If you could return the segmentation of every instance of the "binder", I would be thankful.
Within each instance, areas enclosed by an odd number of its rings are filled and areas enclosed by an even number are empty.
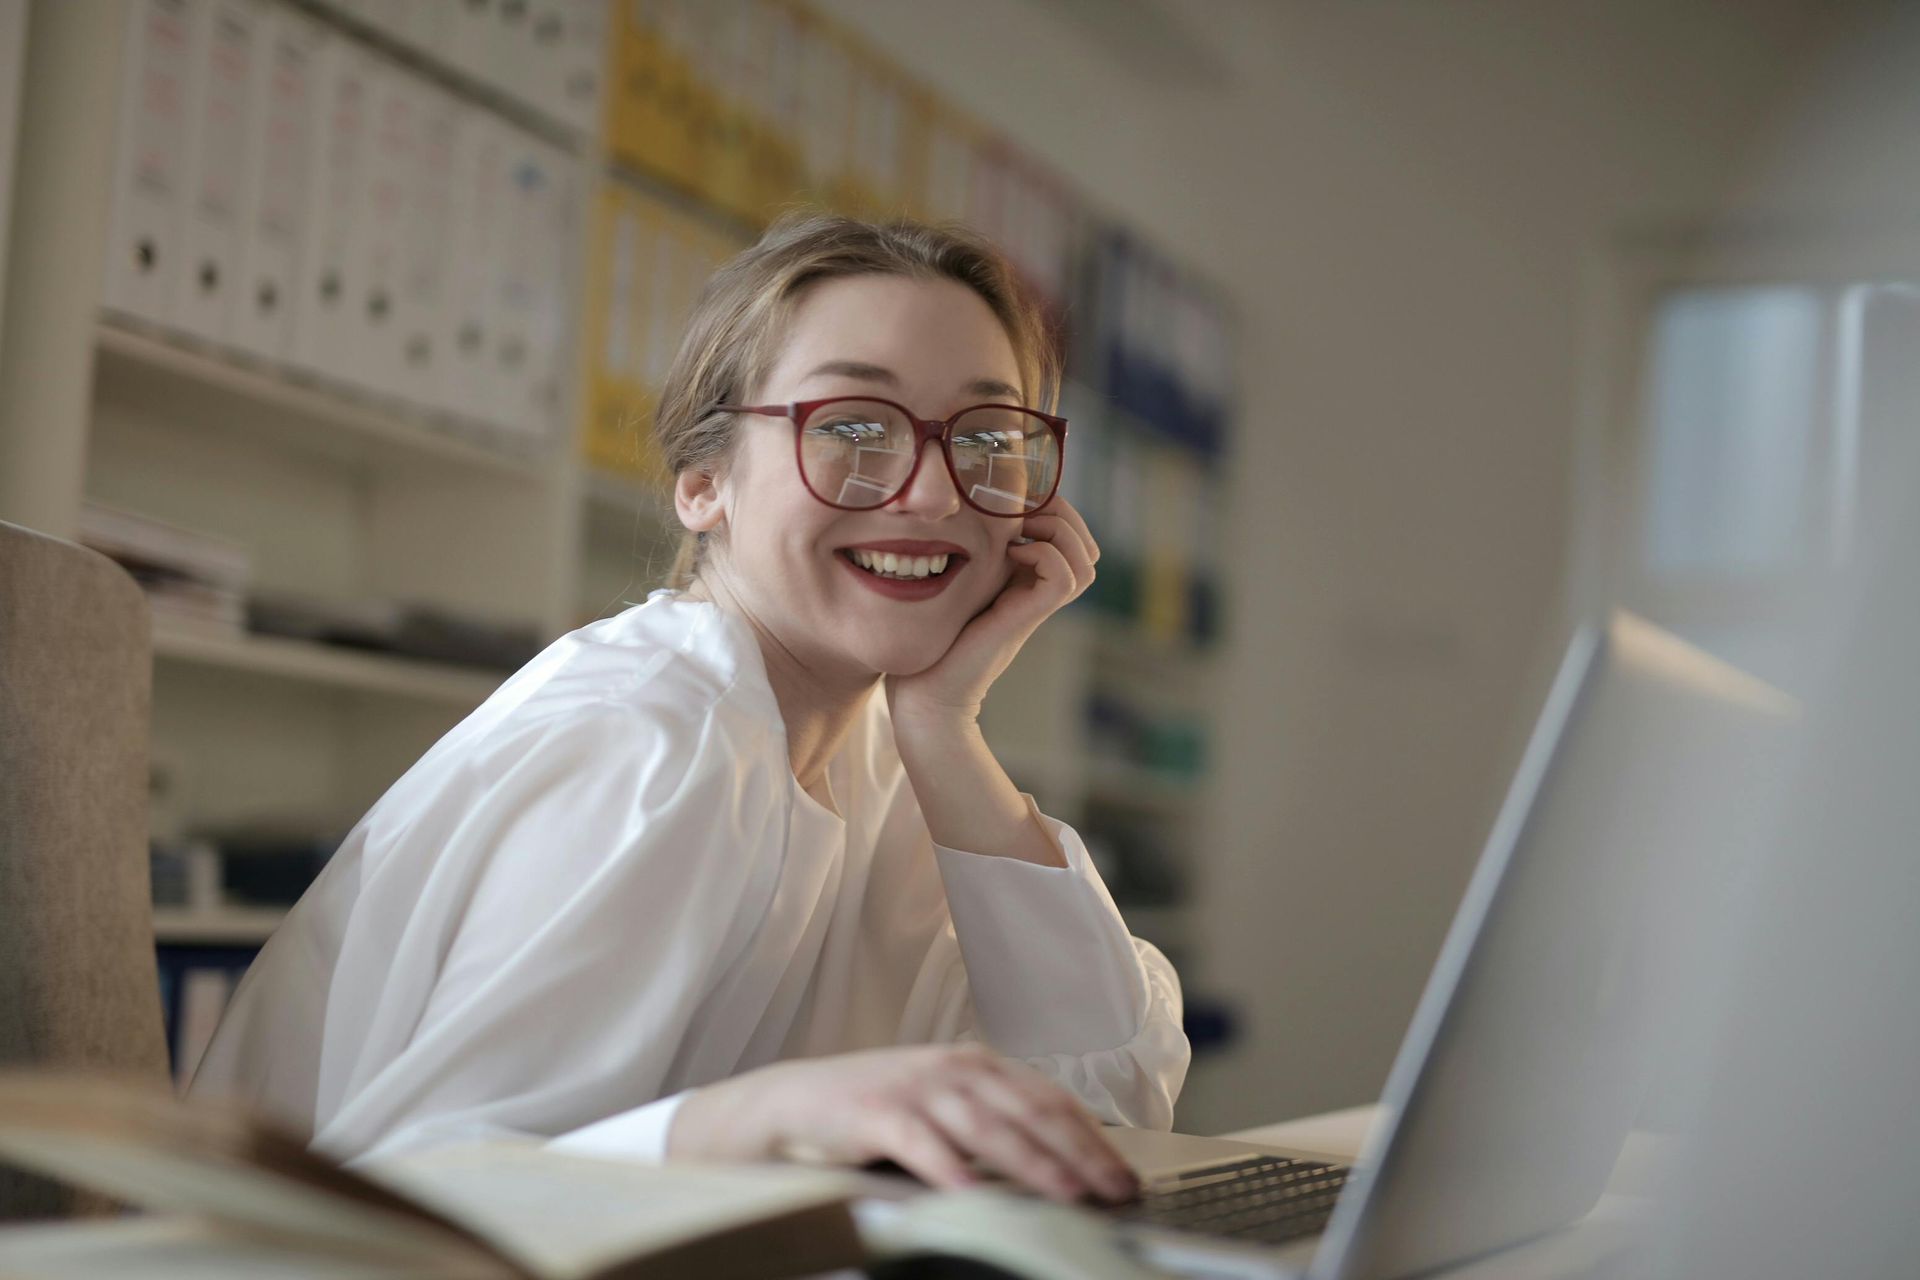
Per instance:
[[[909,216],[922,221],[937,220],[930,199],[933,177],[931,169],[931,150],[938,109],[931,93],[911,83],[903,85],[901,134],[901,207]]]
[[[622,291],[631,323],[620,355],[621,363],[616,384],[621,397],[620,416],[611,424],[616,463],[630,473],[643,477],[658,470],[651,429],[653,412],[657,402],[657,385],[650,382],[648,364],[653,343],[652,280],[649,264],[655,259],[664,212],[657,202],[630,190],[627,201],[627,215],[619,224],[617,232],[625,241],[632,261],[632,277]]]
[[[683,104],[677,124],[673,177],[681,186],[710,203],[724,205],[719,184],[723,178],[720,161],[727,140],[725,136],[732,86],[725,36],[726,10],[697,0],[671,0],[665,12],[678,12],[684,72],[682,90],[674,101]]]
[[[404,249],[419,175],[421,119],[425,87],[405,69],[379,59],[368,60],[368,143],[365,178],[359,189],[361,199],[352,234],[351,275],[354,282],[353,304],[346,313],[351,327],[348,377],[362,387],[395,396],[403,395],[405,381],[402,345],[409,325],[402,285]]]
[[[326,379],[353,382],[359,353],[357,311],[363,300],[357,225],[360,220],[371,155],[371,57],[349,39],[325,32],[317,46],[313,87],[317,111],[312,123],[306,185],[308,229],[300,286],[296,291],[290,357],[293,363]]]
[[[546,144],[535,144],[533,158],[543,171],[543,180],[534,190],[531,286],[529,305],[529,362],[526,405],[528,427],[539,439],[547,439],[555,432],[565,401],[564,389],[572,368],[570,339],[577,270],[575,249],[580,218],[577,169],[569,153]]]
[[[1191,540],[1199,518],[1201,479],[1192,456],[1179,449],[1157,444],[1143,451],[1146,486],[1143,531],[1144,554],[1141,558],[1139,621],[1152,639],[1170,644],[1180,641],[1190,629],[1189,613],[1193,599],[1190,587],[1196,550]]]
[[[644,474],[649,455],[648,422],[651,404],[641,379],[645,335],[640,311],[642,259],[650,242],[650,206],[644,198],[619,183],[607,182],[598,191],[585,280],[583,339],[587,347],[588,387],[583,402],[583,445],[588,461],[602,468],[636,476]]]
[[[446,343],[452,326],[449,227],[454,216],[455,153],[462,107],[454,97],[429,83],[414,84],[417,131],[417,161],[408,175],[393,348],[394,391],[405,400],[430,409],[453,408],[446,400],[442,367],[447,361]]]
[[[745,220],[756,215],[753,167],[759,113],[756,105],[768,75],[762,51],[757,47],[752,20],[757,11],[749,5],[712,9],[710,19],[708,62],[703,78],[710,87],[711,146],[704,150],[706,188],[716,206]]]
[[[441,366],[439,401],[451,410],[476,421],[493,421],[499,408],[491,358],[495,343],[494,264],[501,238],[500,220],[506,185],[507,138],[503,127],[482,110],[462,105],[457,108],[451,158],[450,260],[446,283],[447,298],[440,344],[446,357]]]
[[[975,145],[971,134],[956,117],[934,108],[927,125],[926,188],[924,197],[928,213],[937,220],[965,221],[974,212],[973,175]]]
[[[681,337],[681,298],[684,292],[686,250],[683,235],[683,220],[677,215],[661,210],[651,225],[652,241],[648,272],[643,284],[647,339],[644,382],[650,397],[656,400],[663,386]]]
[[[494,339],[488,376],[497,402],[491,419],[519,435],[540,435],[547,429],[540,398],[537,341],[540,300],[539,276],[548,258],[542,246],[550,228],[549,206],[557,176],[549,147],[514,126],[495,122],[504,135],[505,183],[500,205],[500,240],[493,259],[494,277],[492,306]]]
[[[663,77],[665,68],[658,0],[615,0],[613,48],[614,82],[608,105],[608,146],[615,156],[634,167],[663,173],[663,153],[666,124]]]
[[[316,81],[320,31],[308,17],[280,4],[259,9],[245,166],[247,182],[240,215],[240,265],[228,340],[233,346],[276,361],[290,355],[296,294],[301,282],[304,241],[309,229],[307,188],[319,98]]]
[[[975,141],[970,159],[965,219],[971,226],[997,243],[1004,245],[1004,213],[1009,163],[1004,144],[983,136]]]
[[[247,138],[257,10],[249,0],[201,0],[190,17],[186,180],[182,227],[183,274],[175,283],[172,320],[174,328],[212,342],[225,342],[233,326],[232,305],[238,279]]]
[[[191,0],[134,0],[126,6],[127,25],[121,78],[118,129],[107,263],[103,286],[104,304],[111,310],[155,324],[171,323],[173,286],[180,276],[187,160],[188,81],[195,5]]]
[[[796,127],[801,118],[803,97],[801,50],[802,24],[789,0],[767,0],[761,10],[768,29],[766,34],[768,66],[765,115],[759,135],[761,177],[757,211],[760,217],[805,195],[805,178],[801,147]]]
[[[581,135],[591,139],[599,125],[609,57],[609,27],[608,0],[567,0],[559,7],[565,30],[555,65],[554,108],[561,123]]]
[[[802,67],[799,128],[802,159],[809,194],[814,200],[837,208],[836,196],[844,191],[852,126],[852,96],[846,89],[853,69],[846,50],[832,30],[817,22],[808,22],[801,28],[800,45]]]
[[[595,192],[588,230],[581,302],[581,328],[584,386],[579,409],[578,442],[582,455],[591,461],[597,457],[609,407],[614,400],[614,379],[631,320],[620,299],[634,266],[618,232],[626,201],[619,186],[603,179]]]

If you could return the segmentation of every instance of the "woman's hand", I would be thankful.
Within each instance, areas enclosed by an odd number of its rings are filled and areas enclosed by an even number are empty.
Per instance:
[[[1089,1194],[1120,1201],[1138,1192],[1137,1178],[1102,1135],[1099,1124],[1071,1094],[1035,1071],[976,1043],[883,1049],[779,1063],[708,1086],[691,1094],[675,1113],[667,1144],[670,1157],[733,1160],[805,1158],[855,1165],[888,1158],[934,1187],[953,1188],[975,1184],[971,1161],[1048,1197],[1069,1202]]]
[[[944,721],[976,719],[987,692],[1041,622],[1090,587],[1100,552],[1083,517],[1065,500],[1057,496],[1040,512],[1024,517],[1020,533],[1034,541],[1009,545],[1005,554],[1014,567],[1010,579],[991,604],[966,625],[946,654],[934,666],[912,676],[888,678],[889,704],[896,719]]]

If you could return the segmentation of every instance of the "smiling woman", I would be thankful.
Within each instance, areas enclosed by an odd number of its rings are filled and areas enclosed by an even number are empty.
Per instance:
[[[1133,1181],[1097,1122],[1167,1127],[1188,1060],[1177,975],[1155,948],[1130,937],[1077,835],[1016,790],[979,733],[981,700],[1038,626],[1091,583],[1099,551],[1079,514],[1056,495],[1068,427],[1049,409],[1058,375],[1043,331],[991,248],[956,230],[815,216],[782,222],[708,284],[663,393],[657,423],[687,541],[673,590],[559,639],[430,751],[363,819],[244,981],[192,1088],[245,1096],[309,1130],[316,1145],[351,1159],[493,1127],[544,1136],[567,1148],[638,1157],[891,1159],[940,1186],[970,1182],[976,1161],[1052,1196],[1127,1196]]]

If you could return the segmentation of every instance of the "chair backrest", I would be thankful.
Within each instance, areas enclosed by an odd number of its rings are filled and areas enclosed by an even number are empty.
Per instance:
[[[151,668],[150,612],[139,587],[124,570],[96,552],[0,521],[0,1066],[112,1072],[165,1080],[166,1054],[153,940],[147,820],[147,774]],[[0,1218],[63,1216],[94,1206],[94,1199],[0,1167]]]

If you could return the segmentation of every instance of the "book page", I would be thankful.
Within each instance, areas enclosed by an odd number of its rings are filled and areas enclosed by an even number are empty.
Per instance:
[[[283,1241],[236,1232],[229,1224],[189,1216],[143,1216],[118,1219],[26,1224],[0,1228],[0,1274],[14,1280],[417,1280],[423,1273],[423,1262],[332,1252],[316,1241]],[[493,1271],[430,1267],[435,1276],[470,1278],[512,1276],[503,1263]]]
[[[263,1233],[336,1241],[364,1254],[384,1256],[398,1263],[441,1265],[475,1251],[472,1246],[429,1222],[346,1200],[246,1163],[220,1161],[203,1153],[145,1146],[140,1139],[96,1134],[10,1130],[0,1119],[0,1157],[148,1209],[215,1214],[232,1223],[246,1224]]]
[[[738,1166],[676,1162],[657,1165],[551,1151],[538,1143],[488,1141],[435,1148],[362,1166],[359,1172],[463,1224],[535,1273],[558,1280],[590,1275],[624,1261],[791,1212],[845,1202],[859,1191],[859,1181],[840,1172],[794,1166]]]

